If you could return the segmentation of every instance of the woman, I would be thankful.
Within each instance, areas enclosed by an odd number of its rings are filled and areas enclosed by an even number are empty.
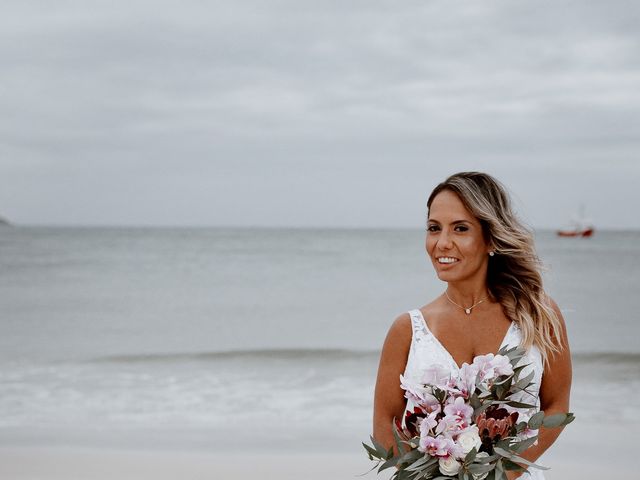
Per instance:
[[[509,198],[504,187],[490,175],[477,172],[463,172],[451,176],[435,188],[427,201],[428,213],[426,250],[439,279],[447,283],[445,291],[427,305],[399,316],[390,327],[382,349],[374,398],[373,437],[387,448],[395,445],[392,430],[392,418],[404,418],[406,411],[411,409],[400,386],[400,375],[415,377],[419,371],[433,364],[440,364],[454,373],[465,363],[471,363],[474,356],[497,352],[501,346],[521,345],[528,350],[524,360],[535,373],[531,400],[547,415],[560,412],[568,412],[572,373],[570,353],[564,320],[558,306],[544,291],[532,233],[522,226],[512,211]],[[561,429],[541,427],[538,442],[523,453],[522,457],[533,462],[557,439]],[[521,478],[544,479],[542,471],[530,467],[531,475],[512,471],[507,472],[508,479]]]

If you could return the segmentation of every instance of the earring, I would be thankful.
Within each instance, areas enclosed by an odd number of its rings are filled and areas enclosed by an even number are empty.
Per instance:
[[[494,251],[490,251],[489,254],[489,255],[493,257],[494,255]]]

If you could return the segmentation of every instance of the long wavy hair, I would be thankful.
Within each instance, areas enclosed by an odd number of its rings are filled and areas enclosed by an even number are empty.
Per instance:
[[[437,194],[445,190],[455,192],[465,206],[480,222],[485,241],[494,248],[495,255],[489,257],[487,276],[487,284],[490,295],[501,304],[506,315],[520,327],[523,334],[522,346],[528,349],[535,344],[540,352],[544,365],[548,365],[549,357],[562,350],[561,331],[561,323],[550,298],[543,288],[542,273],[544,266],[535,252],[533,231],[523,225],[512,210],[511,201],[506,188],[498,180],[487,174],[479,172],[460,172],[449,177],[432,191],[427,202],[428,210]]]

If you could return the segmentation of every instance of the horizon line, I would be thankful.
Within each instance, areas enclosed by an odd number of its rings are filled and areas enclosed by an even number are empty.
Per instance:
[[[164,228],[177,229],[227,229],[248,230],[250,229],[279,230],[426,230],[426,227],[420,227],[408,225],[396,226],[383,225],[375,226],[327,225],[243,225],[221,224],[214,225],[208,224],[123,224],[61,223],[8,223],[0,226],[0,227],[11,228],[30,227],[41,228],[121,228],[160,229]],[[606,227],[595,227],[594,232],[603,231],[640,231],[640,227],[625,228],[608,226]],[[530,229],[543,231],[552,230],[559,230],[566,227],[562,226],[535,226],[527,225]]]

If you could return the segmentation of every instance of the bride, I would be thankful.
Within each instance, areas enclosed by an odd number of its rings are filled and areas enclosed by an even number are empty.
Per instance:
[[[426,251],[439,279],[447,284],[444,292],[428,304],[400,315],[390,327],[382,349],[375,390],[373,421],[373,437],[388,449],[391,445],[397,454],[392,429],[392,418],[403,418],[413,407],[405,399],[399,376],[415,378],[428,366],[440,363],[454,375],[464,362],[469,363],[478,355],[497,352],[501,346],[523,346],[528,350],[524,360],[534,372],[534,384],[528,393],[533,397],[526,399],[549,415],[568,411],[572,376],[571,359],[565,324],[559,308],[543,289],[540,264],[535,252],[532,232],[522,226],[512,210],[510,199],[503,185],[490,175],[477,172],[463,172],[452,175],[434,189],[427,202],[428,215],[426,239]],[[561,432],[561,428],[540,428],[537,442],[520,455],[533,463],[552,445]],[[507,471],[508,480],[519,478],[545,479],[542,471],[529,467],[530,474]]]

